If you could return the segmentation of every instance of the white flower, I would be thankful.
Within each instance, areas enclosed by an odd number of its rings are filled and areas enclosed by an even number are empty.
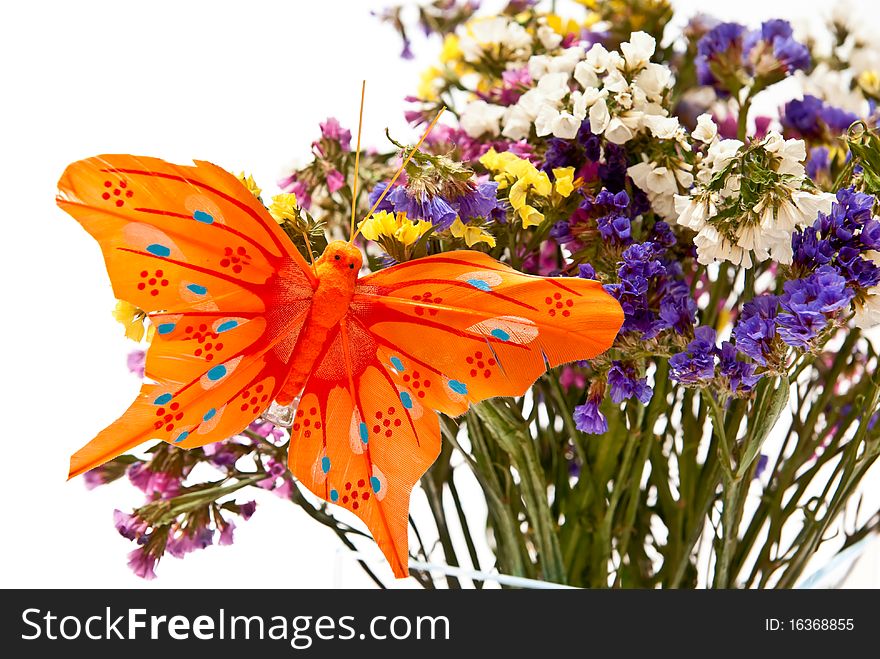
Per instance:
[[[614,117],[609,122],[604,132],[606,139],[611,142],[619,145],[623,144],[633,137],[633,131],[618,117]],[[591,119],[591,131],[592,129],[592,117]],[[592,115],[592,107],[591,112]]]
[[[461,127],[468,136],[476,138],[486,134],[496,137],[499,133],[499,122],[506,112],[506,107],[486,103],[482,100],[476,100],[468,104],[463,110],[460,121]]]
[[[595,73],[603,73],[613,66],[611,54],[599,43],[595,43],[586,54],[585,63],[590,66]]]
[[[661,97],[665,90],[670,84],[672,74],[670,69],[663,65],[654,63],[650,63],[636,76],[634,81],[635,85],[644,91],[647,96],[657,98]]]
[[[467,24],[465,32],[459,39],[459,46],[466,61],[477,62],[482,58],[485,52],[492,50],[497,46],[501,46],[511,54],[511,61],[524,60],[531,54],[532,38],[526,30],[516,22],[503,17],[488,17],[483,19],[474,20]]]
[[[527,67],[529,75],[532,80],[538,81],[550,71],[551,58],[547,55],[534,55],[529,59]]]
[[[629,91],[629,84],[624,76],[619,70],[615,69],[607,74],[603,80],[603,87],[611,93],[617,93]]]
[[[710,114],[704,113],[697,118],[697,126],[692,133],[692,137],[696,140],[706,143],[710,143],[717,137],[718,129]]]
[[[542,91],[536,88],[533,88],[526,91],[519,99],[515,107],[519,108],[520,111],[532,121],[536,118],[540,108],[544,105],[550,104]]]
[[[866,297],[864,301],[861,305],[856,305],[853,320],[854,326],[863,329],[870,329],[880,324],[880,286],[875,286],[866,290]]]
[[[564,111],[559,113],[552,123],[552,133],[555,137],[563,139],[572,139],[576,137],[582,121],[571,114]]]
[[[537,31],[537,35],[541,43],[547,51],[553,50],[559,46],[562,40],[562,36],[548,26],[542,24]]]
[[[792,193],[792,200],[801,212],[803,216],[803,224],[806,225],[812,224],[817,218],[820,212],[827,215],[831,212],[832,205],[836,200],[836,195],[832,193],[828,193],[824,192],[814,193],[799,190]]]
[[[537,84],[536,89],[540,92],[544,99],[549,101],[558,102],[570,92],[569,85],[569,75],[564,72],[547,73]]]
[[[576,66],[581,60],[583,56],[583,48],[579,46],[575,46],[566,49],[559,55],[551,58],[548,67],[548,72],[563,72],[570,76],[573,72]]]
[[[706,220],[715,213],[715,209],[710,202],[701,202],[689,196],[676,194],[674,197],[674,209],[679,215],[676,223],[699,232],[706,224]]]
[[[610,116],[604,96],[598,99],[590,108],[589,113],[590,125],[590,129],[592,133],[597,135],[603,133],[609,125],[610,121]]]
[[[710,147],[707,153],[707,163],[711,165],[711,171],[716,172],[721,171],[736,155],[739,150],[743,145],[742,141],[731,139],[725,139],[713,143]]]
[[[534,117],[523,109],[520,105],[515,105],[507,108],[503,121],[504,127],[501,133],[504,137],[514,140],[519,140],[526,139],[530,134],[532,123]]]
[[[559,116],[559,112],[553,107],[549,105],[543,105],[540,109],[537,117],[534,122],[537,136],[542,137],[552,134],[554,123]]]
[[[678,117],[645,116],[643,121],[644,125],[650,129],[654,137],[661,139],[673,139],[680,128]]]
[[[598,75],[592,65],[588,62],[584,60],[577,63],[574,69],[574,78],[583,89],[599,87],[600,84]]]
[[[750,253],[737,245],[733,244],[723,236],[711,225],[707,225],[702,228],[694,239],[694,243],[697,248],[697,258],[699,263],[707,265],[715,261],[729,261],[736,265],[741,265],[749,269],[752,265]]]
[[[628,69],[634,71],[646,65],[654,53],[656,45],[655,39],[650,35],[644,32],[640,31],[631,34],[630,41],[621,43],[620,48]]]

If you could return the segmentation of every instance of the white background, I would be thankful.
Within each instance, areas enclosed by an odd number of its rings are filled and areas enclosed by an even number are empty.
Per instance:
[[[0,33],[0,217],[3,227],[0,263],[4,309],[0,329],[3,442],[0,585],[7,587],[184,587],[213,586],[320,587],[332,585],[338,540],[294,506],[265,493],[253,519],[238,526],[235,546],[209,549],[182,560],[168,558],[159,565],[160,579],[147,583],[131,575],[124,556],[133,546],[112,528],[112,510],[140,504],[140,493],[125,482],[87,492],[80,481],[66,482],[69,455],[127,408],[140,383],[125,368],[125,355],[132,347],[110,315],[114,301],[98,247],[89,236],[54,204],[55,181],[68,163],[94,154],[119,152],[156,156],[183,164],[194,158],[210,160],[232,171],[250,170],[269,195],[286,163],[306,159],[320,120],[336,115],[347,127],[355,127],[360,79],[368,80],[364,144],[382,146],[385,126],[401,138],[412,135],[402,120],[403,97],[416,89],[418,72],[437,54],[437,42],[416,41],[417,63],[399,61],[400,44],[390,28],[377,24],[368,11],[385,3],[356,0],[218,2],[152,0],[148,3],[74,1],[5,3]],[[819,17],[830,12],[830,2],[741,0],[735,3],[688,2],[676,2],[680,22],[697,8],[755,24],[769,17]],[[867,1],[851,4],[867,22],[879,25],[877,4]],[[345,585],[369,585],[354,565],[345,565]],[[470,500],[479,530],[483,513],[477,499]]]

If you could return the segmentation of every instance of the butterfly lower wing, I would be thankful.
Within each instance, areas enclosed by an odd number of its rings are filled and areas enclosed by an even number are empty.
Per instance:
[[[410,493],[414,485],[438,456],[440,445],[439,420],[434,412],[403,398],[386,365],[380,361],[377,346],[357,322],[347,317],[328,341],[326,351],[302,393],[291,432],[289,466],[293,474],[315,494],[354,513],[366,523],[397,577],[408,576],[408,551],[407,531]]]
[[[361,279],[352,306],[354,316],[379,346],[380,359],[390,366],[396,383],[412,400],[451,415],[462,414],[470,404],[493,396],[521,396],[542,373],[559,364],[595,357],[611,345],[624,319],[620,304],[603,290],[598,282],[575,278],[547,278],[524,275],[476,251],[459,251],[419,259],[389,268]]]
[[[114,155],[87,159],[70,165],[59,180],[58,204],[80,222],[100,244],[116,296],[146,310],[157,330],[147,354],[146,375],[156,383],[146,384],[127,412],[71,458],[71,477],[93,467],[149,439],[159,438],[187,448],[223,439],[243,429],[267,407],[284,381],[298,333],[310,305],[315,277],[263,207],[234,176],[209,163],[198,162],[192,167],[177,166],[154,158]]]

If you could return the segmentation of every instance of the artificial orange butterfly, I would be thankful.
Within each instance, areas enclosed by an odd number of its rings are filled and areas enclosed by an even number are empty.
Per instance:
[[[408,575],[407,521],[411,489],[438,456],[440,443],[438,412],[459,416],[473,403],[494,396],[521,396],[549,367],[598,355],[610,346],[624,319],[620,305],[596,281],[574,278],[543,278],[522,274],[478,251],[457,251],[420,258],[359,278],[363,257],[353,242],[333,241],[310,267],[260,202],[235,177],[211,163],[196,161],[193,167],[178,166],[153,158],[109,154],[72,163],[60,178],[58,201],[100,244],[116,297],[147,311],[156,331],[146,358],[146,382],[127,412],[71,457],[70,478],[156,437],[188,449],[235,436],[276,402],[284,406],[299,398],[291,429],[289,470],[315,494],[355,513],[366,523],[398,578]]]

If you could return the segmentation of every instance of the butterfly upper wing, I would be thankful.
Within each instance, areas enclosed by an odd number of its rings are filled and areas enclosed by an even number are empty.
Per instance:
[[[101,246],[115,295],[148,312],[157,329],[147,354],[146,375],[150,379],[126,413],[71,457],[71,476],[77,475],[149,439],[158,438],[188,448],[223,439],[243,429],[270,404],[289,370],[289,361],[314,290],[314,275],[263,207],[236,178],[213,164],[198,161],[191,167],[174,165],[154,158],[110,154],[70,164],[59,181],[58,204],[80,222]]]
[[[403,398],[385,363],[380,360],[379,346],[350,314],[328,339],[325,351],[302,393],[291,431],[289,466],[293,474],[315,494],[355,513],[366,523],[397,577],[408,576],[407,526],[410,494],[414,485],[437,457],[440,447],[439,419],[431,410]]]
[[[380,360],[389,366],[397,387],[413,400],[450,415],[462,414],[469,405],[492,396],[521,396],[539,376],[549,368],[572,361],[593,358],[610,347],[624,319],[619,303],[604,291],[598,282],[577,278],[549,278],[524,275],[482,253],[474,251],[459,251],[426,257],[397,265],[361,279],[352,304],[353,313],[379,347]]]

